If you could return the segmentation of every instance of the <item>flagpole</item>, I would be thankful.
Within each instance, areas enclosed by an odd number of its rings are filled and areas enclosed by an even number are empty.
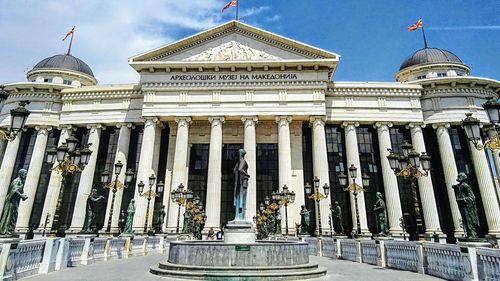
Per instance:
[[[424,47],[426,48],[428,47],[425,34],[423,23],[422,22],[421,30],[422,28],[422,32],[424,43]]]
[[[239,0],[237,0],[236,3],[236,19],[238,22],[239,18]]]
[[[73,38],[74,34],[74,31],[71,35],[70,43],[68,49],[67,55],[70,55],[70,53],[72,45]]]

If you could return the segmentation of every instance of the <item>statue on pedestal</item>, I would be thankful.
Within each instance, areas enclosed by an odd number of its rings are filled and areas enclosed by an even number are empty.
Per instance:
[[[157,223],[157,227],[158,231],[156,232],[160,233],[162,232],[162,228],[164,223],[165,211],[165,205],[162,205],[158,213]]]
[[[243,149],[239,149],[239,159],[235,166],[233,170],[235,176],[234,183],[234,197],[235,215],[235,219],[232,221],[245,221],[246,203],[247,192],[248,184],[248,179],[251,177],[248,173],[248,164],[244,158],[247,152]]]
[[[388,227],[387,214],[385,202],[382,197],[382,195],[380,192],[376,192],[376,196],[377,200],[375,205],[374,206],[373,211],[375,212],[376,218],[377,223],[378,235],[382,236],[386,236],[389,232]]]
[[[132,198],[129,203],[127,210],[127,214],[126,223],[124,229],[124,233],[127,234],[132,234],[133,218],[134,218],[135,210],[135,199]]]
[[[453,185],[452,187],[455,191],[455,195],[460,213],[462,218],[463,226],[466,232],[468,239],[473,238],[478,238],[477,231],[479,227],[479,222],[476,205],[476,199],[471,187],[466,183],[467,177],[465,173],[459,173],[457,177],[458,184]]]
[[[332,219],[333,217],[333,226],[335,234],[341,234],[344,232],[342,218],[342,211],[338,201],[336,201],[335,200],[334,205],[331,209],[331,210],[333,214]]]
[[[300,234],[309,234],[310,230],[310,214],[309,210],[306,209],[304,205],[303,206],[302,204],[300,213],[301,219],[301,223]]]
[[[26,169],[20,169],[18,172],[18,177],[14,179],[11,183],[7,194],[5,200],[0,221],[0,235],[5,236],[11,236],[14,234],[16,222],[17,221],[19,204],[21,199],[24,201],[29,197],[23,193],[23,190],[27,173]]]
[[[87,217],[82,232],[89,233],[93,232],[94,226],[95,210],[95,206],[97,202],[103,199],[105,199],[103,195],[98,195],[97,190],[98,189],[92,189],[91,193],[88,198],[87,201],[87,214],[86,212]]]

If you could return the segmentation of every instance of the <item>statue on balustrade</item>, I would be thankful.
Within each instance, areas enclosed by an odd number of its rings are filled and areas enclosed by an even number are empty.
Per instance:
[[[309,234],[310,230],[310,211],[306,209],[307,208],[303,205],[302,204],[300,213],[301,219],[300,230],[300,234]]]
[[[157,233],[161,233],[162,232],[162,228],[164,223],[165,211],[165,205],[162,205],[158,213],[157,224]]]
[[[18,176],[11,183],[7,194],[5,198],[5,202],[3,207],[2,214],[0,220],[0,235],[5,236],[11,236],[14,234],[16,222],[17,221],[19,204],[21,199],[24,200],[28,199],[28,196],[24,194],[23,190],[27,173],[26,169],[20,169],[17,174]]]
[[[98,195],[97,190],[98,189],[92,189],[91,193],[88,198],[87,201],[87,210],[86,214],[87,218],[83,227],[82,232],[86,233],[90,233],[98,231],[97,230],[94,224],[95,212],[97,203],[102,200],[106,198],[102,195]]]
[[[455,192],[455,195],[459,209],[462,219],[463,226],[466,232],[468,239],[474,238],[478,238],[477,230],[479,229],[479,222],[477,210],[476,205],[476,199],[471,187],[466,183],[467,177],[465,173],[459,173],[456,180],[459,183],[452,186]]]
[[[129,203],[127,210],[127,214],[126,221],[124,229],[124,233],[127,234],[132,234],[133,220],[135,212],[135,199],[132,198]]]
[[[376,196],[377,200],[375,205],[374,206],[373,211],[375,212],[377,225],[378,235],[381,236],[385,236],[389,234],[388,225],[387,214],[385,201],[384,201],[381,193],[380,192],[376,192]]]
[[[342,218],[342,210],[340,206],[338,201],[336,201],[335,200],[334,205],[331,209],[331,211],[333,214],[333,226],[335,234],[341,234],[344,232]]]
[[[235,214],[235,218],[232,222],[245,222],[246,202],[248,184],[248,179],[251,177],[248,173],[248,164],[244,158],[247,152],[243,149],[239,149],[239,159],[234,168],[233,173],[235,177],[234,182],[234,198]]]

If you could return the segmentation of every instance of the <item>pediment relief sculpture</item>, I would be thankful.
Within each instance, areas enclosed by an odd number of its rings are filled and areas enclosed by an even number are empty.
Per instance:
[[[262,51],[257,50],[234,41],[231,41],[216,47],[208,49],[199,54],[189,57],[183,60],[190,61],[231,61],[236,60],[240,61],[245,60],[277,60],[281,58],[269,54]]]

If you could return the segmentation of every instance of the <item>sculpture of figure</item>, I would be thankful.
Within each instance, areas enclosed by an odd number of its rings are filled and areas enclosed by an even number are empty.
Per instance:
[[[235,176],[234,183],[234,197],[235,215],[235,219],[232,221],[245,221],[246,202],[248,183],[249,176],[247,172],[248,170],[248,164],[244,158],[246,151],[243,149],[239,149],[239,159],[234,168],[233,172]]]
[[[123,232],[125,225],[125,214],[124,210],[121,210],[119,217],[119,221],[118,225],[121,232]]]
[[[467,177],[465,173],[459,173],[457,177],[458,184],[453,185],[452,188],[454,189],[457,202],[462,219],[464,229],[465,229],[467,234],[467,238],[478,238],[477,231],[479,227],[479,221],[477,212],[475,199],[476,199],[471,187],[466,183]]]
[[[20,169],[18,172],[18,177],[13,180],[10,185],[9,190],[5,198],[5,202],[3,207],[2,214],[0,220],[0,235],[7,236],[12,236],[14,233],[16,222],[17,221],[19,204],[21,199],[24,201],[29,197],[23,193],[23,192],[27,171],[24,169]]]
[[[377,234],[385,236],[389,233],[388,227],[387,216],[387,214],[385,202],[382,197],[382,195],[380,192],[376,192],[376,196],[377,200],[375,205],[373,209],[376,215],[378,231],[379,233]]]
[[[162,232],[162,227],[164,223],[165,211],[165,205],[162,205],[160,208],[158,215],[157,222],[157,224],[158,232]]]
[[[133,218],[134,218],[135,210],[135,200],[132,198],[129,203],[127,210],[127,215],[126,222],[124,230],[124,233],[128,234],[132,234]]]
[[[281,214],[279,209],[276,210],[275,221],[275,234],[281,234]]]
[[[309,210],[306,209],[304,205],[303,206],[302,204],[300,213],[301,219],[301,225],[300,234],[309,234],[310,228],[310,214]]]
[[[92,232],[93,224],[94,224],[95,212],[95,206],[97,202],[103,199],[105,199],[104,196],[100,195],[97,194],[97,189],[92,189],[91,193],[88,198],[87,201],[87,219],[83,228],[82,231],[87,233]]]
[[[183,224],[182,233],[191,233],[192,231],[192,217],[189,211],[187,210],[186,209],[183,215],[184,217]]]
[[[333,224],[334,232],[337,234],[342,234],[344,231],[343,226],[342,215],[342,211],[338,201],[336,201],[335,200],[334,205],[331,210],[333,214]]]

